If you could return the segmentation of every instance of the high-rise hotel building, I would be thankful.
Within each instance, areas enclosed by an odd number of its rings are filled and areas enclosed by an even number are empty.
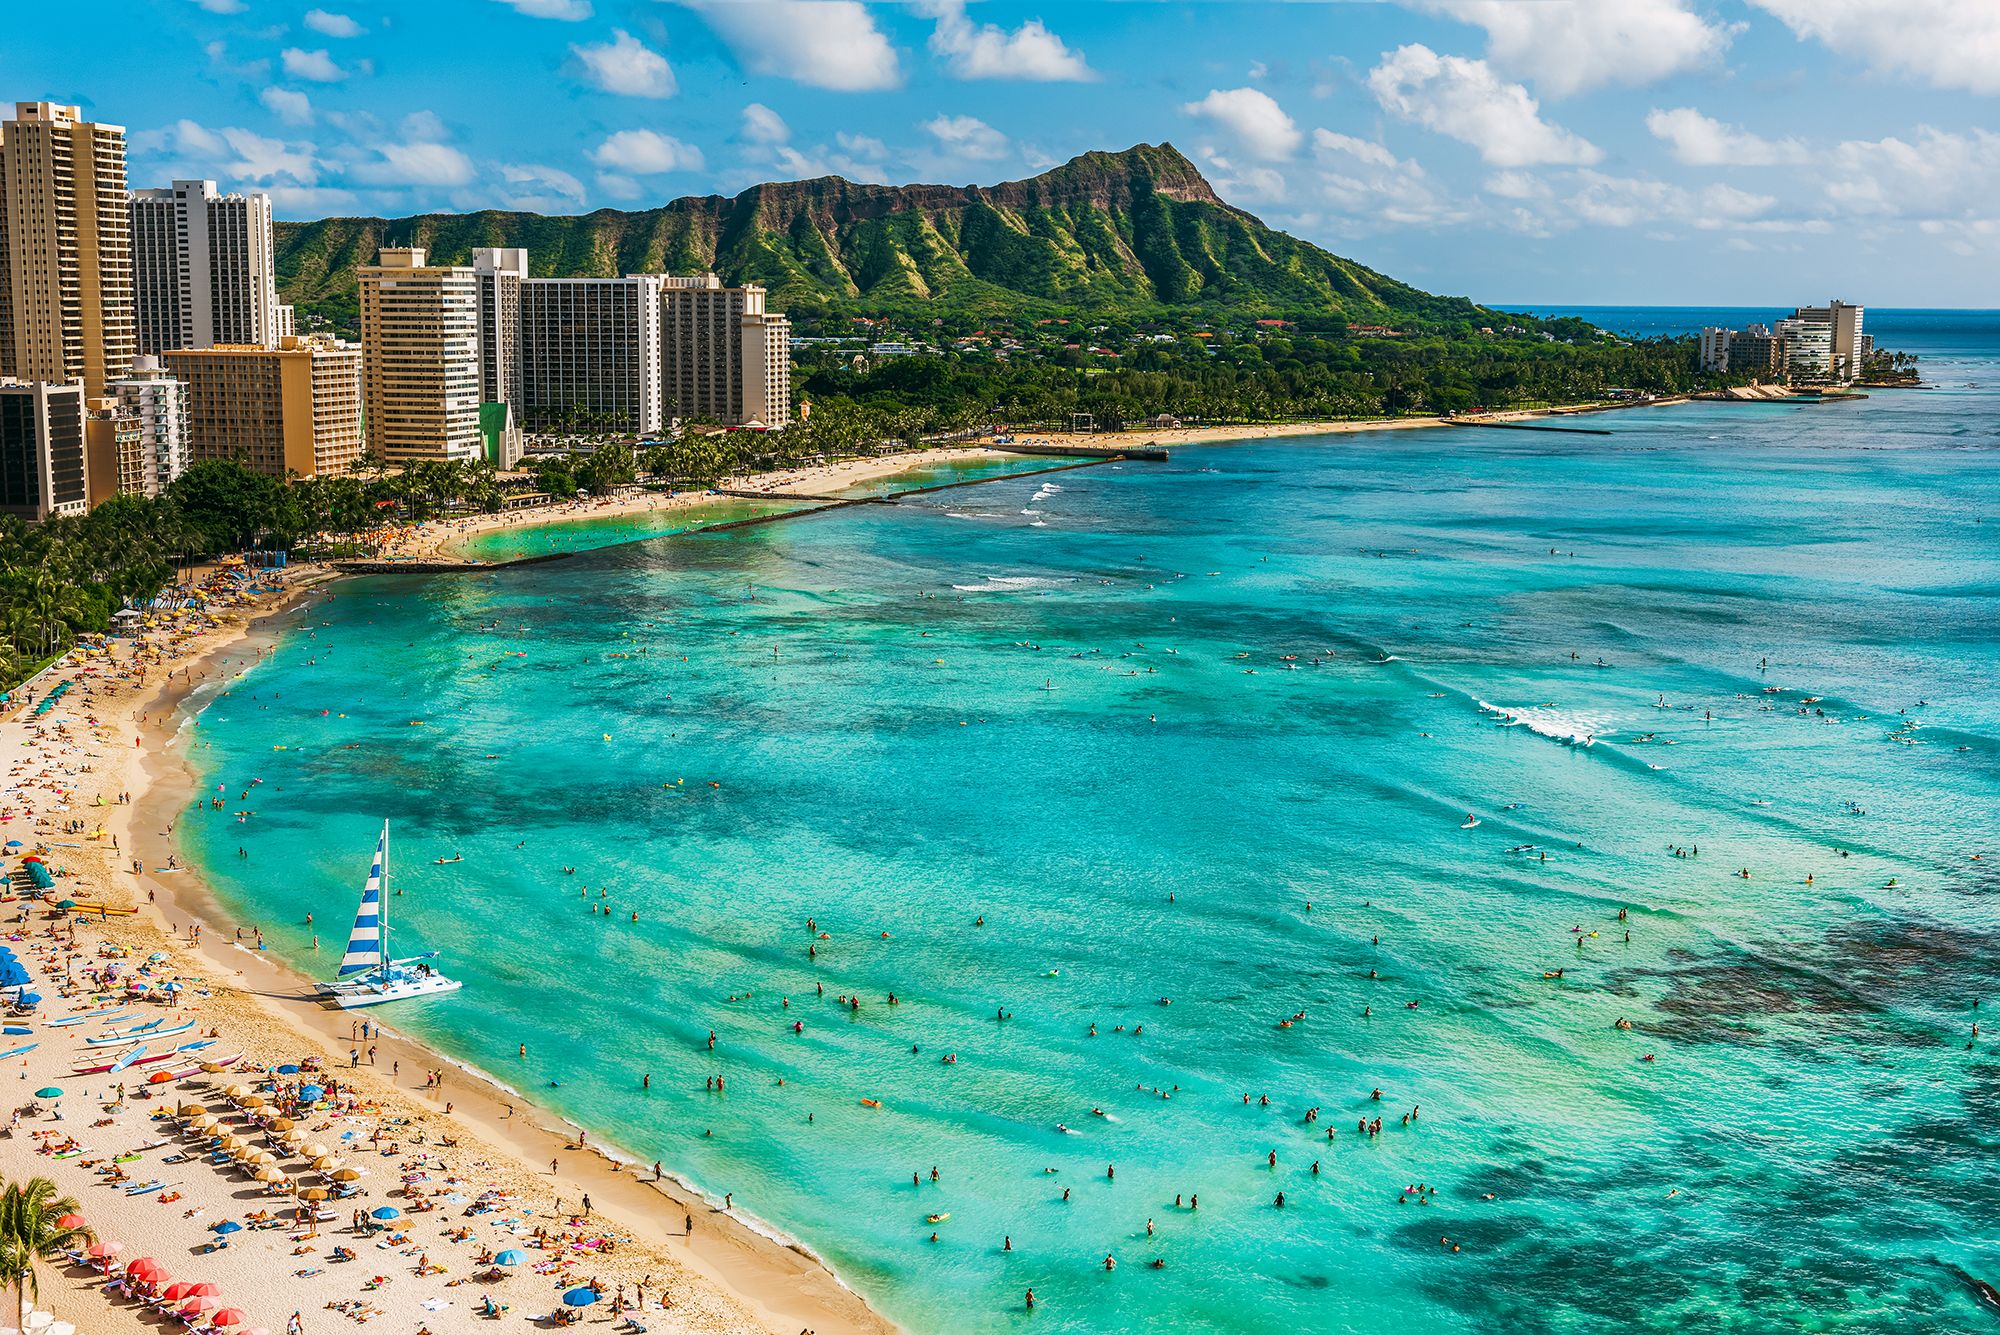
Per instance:
[[[52,103],[17,102],[13,119],[0,123],[0,373],[24,381],[63,384],[81,380],[89,397],[102,397],[110,380],[127,371],[135,351],[132,260],[123,127],[83,121],[79,107]]]
[[[766,290],[757,285],[729,288],[713,273],[686,277],[661,277],[662,339],[664,348],[663,391],[672,416],[709,418],[726,425],[785,426],[790,420],[790,326],[786,315],[766,310]]]
[[[82,384],[0,379],[0,512],[38,522],[54,514],[83,514],[90,506],[86,474],[86,397]]]
[[[647,274],[613,278],[530,278],[525,249],[475,249],[473,267],[478,288],[480,388],[484,401],[509,404],[522,430],[531,435],[654,435],[662,429],[660,277]]]
[[[452,459],[471,460],[481,457],[478,288],[472,267],[428,265],[422,248],[384,248],[376,265],[359,268],[364,397],[368,436],[373,452],[389,463]]]
[[[130,210],[138,351],[141,355],[221,344],[274,346],[284,332],[274,271],[272,202],[265,193],[219,195],[213,181],[181,179],[168,188],[133,191]]]
[[[322,336],[289,336],[273,348],[227,345],[168,352],[160,358],[170,373],[185,384],[189,453],[194,461],[239,459],[248,467],[276,478],[347,473],[363,455],[363,349]]]

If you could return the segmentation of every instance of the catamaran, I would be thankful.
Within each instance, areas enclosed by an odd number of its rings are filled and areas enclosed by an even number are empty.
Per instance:
[[[342,1009],[355,1009],[400,1000],[456,991],[462,984],[445,976],[428,962],[436,958],[437,951],[397,960],[388,954],[388,926],[385,895],[388,825],[385,821],[346,950],[334,981],[318,984],[319,994]]]

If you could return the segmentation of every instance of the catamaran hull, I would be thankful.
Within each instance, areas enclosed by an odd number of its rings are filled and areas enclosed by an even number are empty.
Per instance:
[[[320,984],[319,995],[342,1010],[363,1008],[389,1002],[443,994],[458,990],[462,983],[437,974],[424,979],[398,980],[387,983],[376,981],[348,984]]]

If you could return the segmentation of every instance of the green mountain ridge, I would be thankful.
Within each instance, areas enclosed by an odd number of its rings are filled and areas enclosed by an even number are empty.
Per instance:
[[[735,196],[687,196],[653,209],[556,216],[494,210],[388,219],[359,217],[276,223],[276,272],[286,300],[341,327],[354,321],[357,265],[371,263],[379,246],[422,245],[441,263],[468,263],[475,246],[525,247],[537,276],[612,276],[623,273],[716,271],[731,283],[761,283],[769,289],[773,308],[795,313],[886,311],[939,303],[992,316],[1088,307],[1134,312],[1173,309],[1339,314],[1351,320],[1468,320],[1489,314],[1469,300],[1431,295],[1270,227],[1221,199],[1193,164],[1169,143],[1084,154],[1037,176],[990,186],[870,185],[835,177],[756,185]]]

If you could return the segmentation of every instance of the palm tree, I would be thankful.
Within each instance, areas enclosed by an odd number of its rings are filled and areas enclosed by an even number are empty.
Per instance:
[[[94,1240],[94,1232],[85,1224],[63,1229],[58,1221],[79,1211],[75,1199],[58,1195],[55,1183],[38,1175],[25,1183],[9,1184],[0,1198],[0,1284],[15,1289],[17,1302],[17,1330],[24,1328],[30,1300],[39,1300],[36,1263],[58,1261],[65,1250]]]

